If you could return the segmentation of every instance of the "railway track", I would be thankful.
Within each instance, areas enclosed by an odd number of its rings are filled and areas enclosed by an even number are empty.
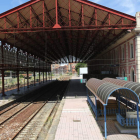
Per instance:
[[[0,111],[0,140],[7,140],[18,139],[22,137],[24,138],[23,133],[25,134],[26,129],[24,132],[23,132],[24,128],[28,128],[28,125],[30,121],[32,125],[33,123],[37,127],[33,126],[31,128],[38,128],[38,130],[41,123],[43,126],[43,118],[41,117],[42,115],[39,117],[38,118],[38,120],[40,120],[39,118],[42,118],[42,124],[41,121],[36,120],[36,124],[32,122],[32,120],[40,111],[43,107],[47,106],[46,109],[48,106],[48,111],[50,107],[50,109],[51,113],[54,108],[53,106],[56,106],[57,102],[56,103],[57,98],[56,95],[59,94],[60,96],[60,98],[62,98],[64,91],[67,85],[66,82],[64,85],[64,82],[55,82],[49,85],[48,85],[46,89],[40,90],[42,91],[38,94],[22,103],[15,103],[11,106]],[[29,136],[27,137],[31,136],[32,132],[28,130],[28,131]],[[48,105],[49,102],[47,101],[51,100],[52,102],[52,103]],[[20,136],[17,135],[21,134],[20,135]],[[31,130],[33,129],[29,129]],[[27,139],[26,137],[25,139]]]

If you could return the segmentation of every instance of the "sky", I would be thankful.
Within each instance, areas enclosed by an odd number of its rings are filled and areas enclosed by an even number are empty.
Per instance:
[[[91,1],[102,5],[116,10],[120,11],[124,13],[126,13],[130,15],[135,16],[136,12],[140,11],[140,0],[89,0]],[[30,0],[1,0],[2,2],[0,4],[0,13],[2,13],[15,7],[19,5],[28,1]]]

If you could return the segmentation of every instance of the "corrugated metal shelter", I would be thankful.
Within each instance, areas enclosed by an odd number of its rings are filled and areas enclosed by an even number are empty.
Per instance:
[[[109,82],[114,84],[128,88],[132,90],[136,93],[139,98],[140,95],[140,83],[137,82],[127,81],[117,79],[109,78],[104,78],[103,81]]]
[[[88,89],[89,90],[94,94],[95,98],[95,101],[97,97],[99,101],[103,104],[104,108],[104,114],[105,130],[105,138],[107,138],[106,121],[106,105],[107,107],[109,97],[112,95],[115,97],[117,97],[119,99],[121,97],[129,101],[134,101],[137,106],[137,116],[138,138],[139,136],[139,116],[138,114],[139,110],[138,106],[139,102],[139,98],[137,94],[132,90],[128,88],[127,87],[129,87],[128,82],[122,81],[121,82],[123,83],[119,83],[118,80],[112,83],[111,84],[111,80],[109,78],[107,81],[103,80],[95,79],[96,78],[92,78],[87,81],[86,86]],[[125,82],[127,85],[128,86],[126,87],[121,86],[119,85],[123,85]],[[118,83],[118,85],[117,85],[113,83]],[[97,118],[97,114],[96,114],[96,119]],[[95,103],[97,105],[96,100]],[[97,113],[97,112],[98,111],[94,111],[96,112]],[[119,107],[120,109],[120,104]],[[97,106],[96,108],[96,109],[97,110]],[[108,81],[110,82],[107,82]]]

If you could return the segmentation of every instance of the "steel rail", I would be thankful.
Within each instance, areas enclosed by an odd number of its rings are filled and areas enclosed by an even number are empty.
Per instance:
[[[3,114],[4,116],[4,113],[5,113],[11,110],[19,105],[23,102],[23,101],[26,102],[30,101],[31,100],[35,101],[38,97],[43,96],[41,95],[38,96],[36,97],[37,96],[33,97],[32,97],[28,99],[24,99],[23,98],[21,103],[21,101],[22,100],[19,101],[20,103],[18,103],[16,104],[15,101],[12,105],[14,106],[12,107],[10,105],[8,110],[6,107],[0,112],[1,118]],[[1,125],[5,122],[7,121],[14,116],[19,112],[25,108],[31,104],[30,102],[28,105],[27,103],[27,106],[25,106],[11,116],[1,123],[0,124]],[[4,110],[5,110],[6,111],[4,111]],[[15,104],[15,105],[14,105],[14,104]]]
[[[22,125],[23,123],[25,127],[30,121],[43,107],[48,101],[48,100],[52,99],[55,95],[56,94],[56,90],[60,89],[58,88],[63,88],[63,85],[59,84],[61,83],[57,84],[57,83],[56,81],[55,86],[57,86],[57,88],[55,88],[54,89],[51,85],[47,91],[49,90],[50,91],[50,95],[49,99],[47,94],[46,98],[48,98],[47,101],[43,102],[37,103],[37,106],[36,103],[30,103],[16,113],[14,114],[17,115],[19,114],[20,116],[20,111],[22,114],[23,110],[25,113],[25,110],[29,110],[31,106],[33,109],[36,105],[36,108],[38,108],[36,112],[36,109],[35,112],[32,113],[30,117],[27,118],[31,118],[25,123],[26,122],[22,122],[20,125],[21,128],[17,130],[18,132],[13,136],[11,133],[12,137],[13,137],[17,136],[22,129]],[[43,95],[46,93],[46,90],[44,91],[43,92],[39,97],[40,100],[45,98],[44,97]],[[9,119],[5,120],[2,124],[6,124],[4,123],[7,122],[7,120],[10,124],[10,122],[8,120],[12,119],[14,116],[12,115]],[[53,90],[51,89],[53,88]],[[53,93],[55,94],[52,94]],[[18,119],[18,116],[17,117]]]
[[[45,104],[33,115],[27,123],[23,126],[19,132],[15,134],[15,136],[11,139],[13,140],[17,139],[16,138],[19,134],[30,122],[39,112],[48,102],[48,101],[52,99],[56,94],[53,95],[48,99],[49,100],[45,102],[47,103],[43,103]],[[58,103],[58,100],[54,105],[50,113],[49,112],[49,116],[47,117],[47,121],[53,112],[55,108]],[[68,84],[66,85],[64,86],[66,87],[64,87],[63,83],[61,86],[63,89],[66,88]],[[60,88],[59,85],[58,88]],[[63,92],[64,92],[64,91],[63,90]],[[56,112],[55,113],[56,115]],[[54,117],[55,117],[55,116],[54,115]]]

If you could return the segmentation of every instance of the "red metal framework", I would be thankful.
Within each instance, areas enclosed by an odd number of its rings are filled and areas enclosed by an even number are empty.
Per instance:
[[[135,28],[136,24],[136,20],[135,17],[128,15],[106,7],[100,5],[86,0],[32,0],[19,6],[4,13],[0,14],[0,40],[1,40],[13,46],[16,44],[16,47],[25,51],[32,55],[34,55],[45,61],[46,60],[52,62],[56,61],[59,62],[79,62],[83,61],[88,60],[92,57],[98,54],[100,50],[107,48],[110,43],[117,37],[121,35],[126,33],[126,30]],[[46,54],[46,45],[47,47],[47,57]]]

